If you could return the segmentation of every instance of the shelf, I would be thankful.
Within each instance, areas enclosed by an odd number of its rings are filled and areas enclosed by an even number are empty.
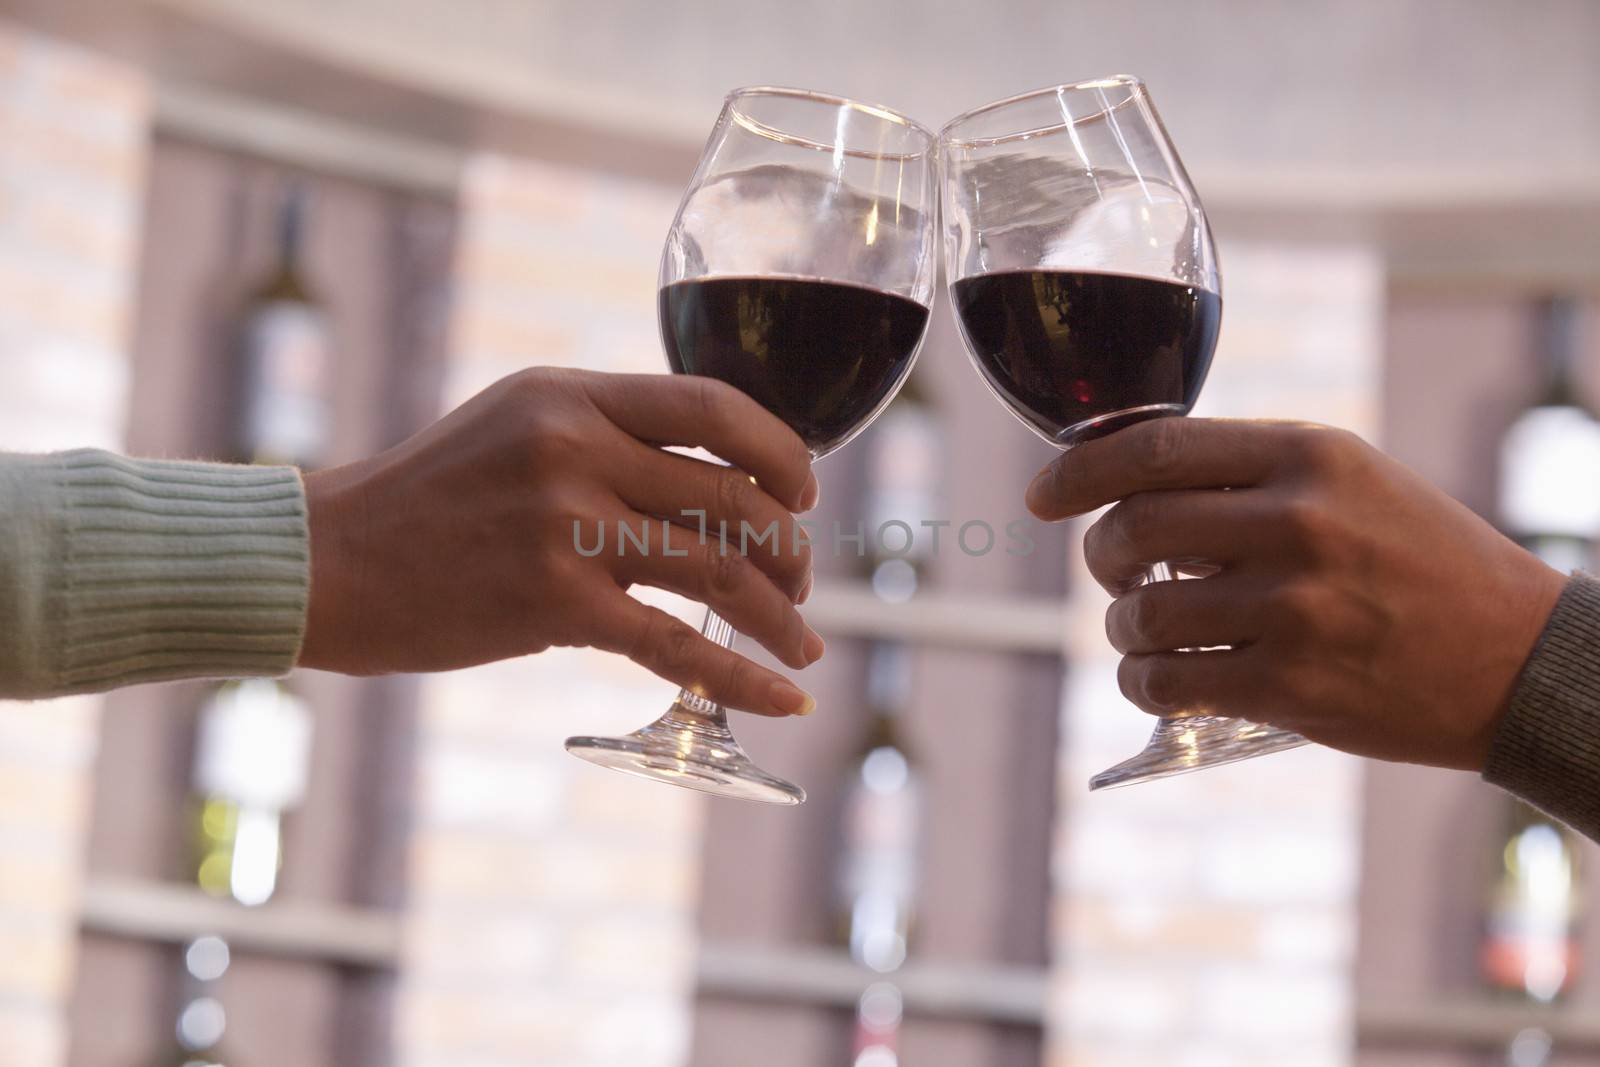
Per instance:
[[[206,934],[221,936],[237,949],[374,968],[395,968],[399,958],[400,928],[398,917],[387,911],[291,901],[273,902],[254,909],[213,897],[198,889],[182,885],[121,879],[94,879],[86,885],[80,904],[80,922],[85,931],[158,942],[181,943]]]
[[[1600,1016],[1579,1010],[1545,1009],[1466,997],[1430,1002],[1368,1003],[1357,1008],[1357,1027],[1360,1043],[1372,1045],[1415,1045],[1504,1049],[1518,1033],[1530,1029],[1544,1029],[1552,1038],[1556,1049],[1562,1052],[1600,1050]]]
[[[929,593],[899,604],[882,601],[863,583],[821,583],[802,611],[811,626],[824,634],[898,639],[915,642],[1006,651],[1060,655],[1065,644],[1065,602],[1056,598],[984,597]]]
[[[1014,966],[913,963],[888,976],[861,967],[837,950],[814,948],[779,948],[709,944],[702,947],[698,964],[699,991],[729,997],[854,1008],[865,988],[877,982],[889,981],[903,993],[906,1014],[1043,1026],[1047,1003],[1047,977],[1044,969]]]

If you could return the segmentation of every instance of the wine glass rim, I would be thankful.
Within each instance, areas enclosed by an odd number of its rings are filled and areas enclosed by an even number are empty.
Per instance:
[[[734,89],[725,96],[725,103],[734,121],[754,133],[787,144],[855,157],[900,160],[916,159],[930,154],[937,145],[939,137],[931,128],[892,108],[821,91],[773,85],[753,85]],[[925,144],[920,150],[909,152],[876,151],[821,142],[771,126],[739,108],[738,101],[758,97],[776,97],[802,100],[848,108],[872,118],[902,127],[920,136]]]
[[[965,147],[984,147],[1033,138],[1061,131],[1101,116],[1127,105],[1145,92],[1144,81],[1135,75],[1115,74],[1071,83],[1063,83],[1031,90],[984,104],[955,116],[941,127],[937,138],[942,146]],[[975,119],[1011,106],[1044,97],[1108,87],[1127,88],[1131,90],[1128,97],[1093,115],[987,137],[961,138],[954,135],[955,129]]]

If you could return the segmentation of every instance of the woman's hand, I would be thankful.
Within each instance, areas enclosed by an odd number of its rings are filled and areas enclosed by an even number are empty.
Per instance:
[[[306,477],[312,552],[311,604],[300,662],[304,666],[354,674],[446,670],[537,652],[552,646],[590,646],[625,655],[666,679],[733,707],[770,715],[804,714],[812,701],[783,677],[705,639],[683,622],[625,594],[637,582],[703,600],[791,668],[803,668],[820,657],[823,643],[794,609],[811,589],[811,552],[794,538],[792,514],[814,507],[819,491],[804,444],[782,422],[736,389],[707,378],[534,369],[502,380],[426,430],[383,455]],[[781,538],[740,554],[741,522],[760,532],[776,523]],[[700,446],[733,463],[729,469],[663,450],[666,445]],[[648,539],[649,550],[619,543],[619,522]],[[733,544],[723,553],[717,533],[725,521]],[[604,550],[591,554],[604,527]]]
[[[1347,432],[1304,424],[1163,418],[1129,428],[1067,452],[1043,471],[1028,490],[1028,505],[1041,519],[1061,519],[1119,501],[1086,532],[1085,553],[1093,577],[1117,598],[1107,613],[1107,635],[1122,655],[1119,682],[1129,699],[1152,714],[1210,713],[1272,723],[1328,745],[1363,755],[1466,769],[1481,769],[1515,682],[1562,590],[1564,578],[1430,483]],[[1163,560],[1206,578],[1141,585],[1147,567]]]

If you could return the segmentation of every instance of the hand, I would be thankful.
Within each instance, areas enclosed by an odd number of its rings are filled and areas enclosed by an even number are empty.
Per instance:
[[[1132,427],[1069,451],[1042,472],[1028,490],[1028,505],[1041,519],[1062,519],[1120,500],[1085,533],[1085,551],[1091,574],[1117,598],[1107,612],[1107,633],[1122,659],[1119,685],[1133,703],[1157,715],[1203,712],[1270,723],[1339,749],[1373,757],[1480,770],[1520,671],[1563,589],[1564,577],[1425,480],[1347,432],[1305,424],[1163,418]],[[1140,585],[1146,568],[1161,560],[1206,578]]]
[[[804,444],[782,422],[738,390],[707,378],[663,375],[615,375],[537,368],[505,378],[421,433],[383,455],[306,477],[312,557],[311,599],[301,665],[353,674],[446,670],[542,651],[551,646],[590,646],[625,655],[663,677],[730,706],[771,715],[809,712],[811,699],[779,675],[706,640],[682,621],[625,594],[637,582],[703,600],[790,667],[801,668],[821,657],[822,642],[794,609],[811,589],[811,553],[793,540],[792,513],[814,507],[819,491]],[[782,540],[742,555],[736,550],[741,521],[760,531],[777,522]],[[734,464],[730,469],[664,450],[665,445],[700,445]],[[618,521],[652,536],[648,553],[631,545],[619,556]],[[735,547],[724,555],[715,534],[723,520],[734,533]],[[575,539],[591,551],[602,523],[606,530],[605,551],[586,558]],[[672,527],[672,556],[662,553],[663,520],[687,524]],[[683,509],[704,509],[709,539]]]

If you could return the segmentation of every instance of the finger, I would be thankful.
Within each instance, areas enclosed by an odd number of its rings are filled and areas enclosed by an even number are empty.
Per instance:
[[[619,562],[615,574],[621,579],[666,589],[705,603],[733,625],[737,631],[756,640],[788,666],[800,670],[820,658],[824,649],[823,639],[807,626],[787,593],[774,584],[748,558],[731,549],[725,551],[717,540],[702,545],[692,540],[680,547],[652,546],[655,550],[641,553],[629,550]],[[636,516],[632,526],[647,524],[662,528],[660,521]]]
[[[706,639],[686,623],[665,612],[629,597],[619,589],[614,593],[600,593],[591,605],[592,646],[623,655],[667,680],[724,706],[771,716],[806,715],[816,706],[812,698],[780,675]]]
[[[1269,550],[1271,519],[1265,513],[1266,501],[1259,490],[1226,491],[1175,490],[1138,493],[1116,504],[1092,524],[1084,536],[1085,561],[1094,580],[1116,596],[1142,585],[1152,564],[1171,562],[1187,569],[1219,568],[1240,560],[1258,557]]]
[[[1106,633],[1114,649],[1127,656],[1195,648],[1212,649],[1223,646],[1242,647],[1253,643],[1262,637],[1262,599],[1252,583],[1231,575],[1207,579],[1157,582],[1140,587],[1115,600],[1106,611]]]
[[[1151,420],[1073,447],[1040,472],[1027,489],[1026,506],[1039,518],[1052,521],[1082,514],[1135,493],[1163,489],[1240,487],[1261,484],[1273,471],[1289,438],[1310,432],[1305,424],[1240,420],[1195,419],[1170,417]]]
[[[594,375],[588,391],[595,404],[613,423],[634,437],[656,444],[703,447],[756,478],[761,487],[792,511],[805,512],[817,504],[819,486],[810,469],[811,457],[802,441],[785,423],[737,388],[712,379],[693,375]]]
[[[1258,650],[1251,648],[1196,652],[1170,652],[1125,656],[1118,666],[1118,682],[1123,694],[1141,710],[1163,717],[1214,715],[1251,719],[1260,713],[1261,703],[1257,680],[1261,674]]]
[[[685,528],[682,544],[703,541],[708,532],[714,541],[724,529],[733,549],[748,557],[753,564],[772,578],[791,600],[798,600],[810,576],[812,557],[810,546],[799,534],[792,513],[739,470],[669,453],[629,440],[626,461],[618,465],[613,486],[623,501],[636,511],[666,519]]]

